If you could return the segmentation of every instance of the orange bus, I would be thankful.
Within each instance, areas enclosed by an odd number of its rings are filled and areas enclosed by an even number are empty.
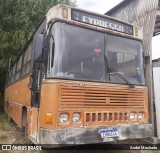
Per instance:
[[[127,139],[148,137],[152,136],[152,125],[148,123],[148,97],[147,88],[145,85],[143,60],[142,51],[142,29],[134,25],[103,15],[63,5],[57,5],[49,10],[44,19],[12,66],[9,71],[6,83],[5,92],[5,110],[9,118],[12,118],[20,128],[27,127],[28,138],[35,144],[82,144],[97,143]]]

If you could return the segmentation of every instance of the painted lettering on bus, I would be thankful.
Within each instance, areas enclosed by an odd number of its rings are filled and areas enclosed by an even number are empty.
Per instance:
[[[124,29],[124,27],[116,24],[114,23],[112,23],[98,19],[97,19],[90,17],[86,16],[82,16],[82,20],[83,22],[98,26],[111,29],[114,30],[120,31],[121,32],[125,32]]]

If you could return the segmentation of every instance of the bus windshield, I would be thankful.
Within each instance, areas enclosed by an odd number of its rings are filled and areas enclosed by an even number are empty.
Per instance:
[[[68,24],[58,22],[53,25],[50,33],[49,40],[49,46],[48,66],[47,77],[80,80],[96,81],[103,82],[123,83],[125,82],[114,74],[108,72],[108,67],[113,68],[122,75],[130,82],[134,84],[144,84],[143,73],[143,69],[141,42],[117,36],[107,34],[93,30],[80,27]]]

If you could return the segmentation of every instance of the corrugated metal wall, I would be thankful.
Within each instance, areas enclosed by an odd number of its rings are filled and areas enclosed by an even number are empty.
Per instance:
[[[132,23],[141,27],[143,27],[143,49],[145,57],[145,74],[146,84],[149,90],[149,111],[150,113],[149,122],[153,124],[153,129],[154,127],[154,115],[153,111],[154,107],[153,98],[153,93],[152,74],[152,45],[151,47],[152,42],[152,38],[154,30],[155,25],[156,17],[158,6],[159,0],[124,0],[121,4],[116,7],[112,9],[108,12],[105,14],[131,23]]]
[[[109,15],[116,18],[132,23],[141,27],[143,27],[143,34],[144,38],[143,42],[144,46],[144,52],[146,56],[150,55],[151,53],[151,42],[154,30],[155,22],[156,18],[156,14],[159,0],[129,0],[127,1],[117,9],[110,12],[106,15]]]

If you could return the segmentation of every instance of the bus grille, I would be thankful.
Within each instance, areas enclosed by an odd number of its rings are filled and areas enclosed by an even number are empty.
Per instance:
[[[145,100],[145,89],[129,88],[130,89],[118,88],[105,88],[85,87],[65,86],[61,86],[59,87],[60,95],[60,108],[62,109],[75,108],[135,108],[144,109],[146,101]]]
[[[126,112],[94,112],[96,113],[91,112],[87,112],[86,114],[85,112],[85,121],[86,123],[90,123],[91,121],[91,123],[98,122],[113,122],[117,121],[115,122],[120,121],[128,121],[128,116],[130,115]]]

